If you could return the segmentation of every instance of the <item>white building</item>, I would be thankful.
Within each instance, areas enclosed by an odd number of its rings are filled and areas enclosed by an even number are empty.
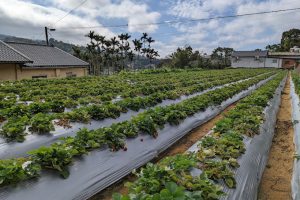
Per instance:
[[[282,59],[280,58],[268,57],[268,51],[234,51],[231,56],[231,67],[236,68],[281,68],[282,64]]]

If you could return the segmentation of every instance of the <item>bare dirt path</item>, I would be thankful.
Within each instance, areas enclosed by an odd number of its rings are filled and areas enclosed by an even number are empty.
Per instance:
[[[259,190],[258,199],[261,200],[287,200],[291,199],[291,180],[292,176],[294,148],[293,137],[294,132],[293,127],[291,116],[291,110],[290,87],[289,77],[288,79],[281,97],[281,104],[280,109],[277,116],[277,123],[271,149],[269,155],[269,159],[261,181]]]
[[[212,119],[200,126],[195,129],[181,139],[161,154],[155,159],[151,162],[157,162],[164,157],[186,152],[190,147],[208,133],[214,126],[216,122],[223,118],[223,115],[227,113],[227,112],[235,107],[235,103],[224,110],[224,111]],[[134,181],[135,177],[133,175],[129,175],[123,179],[119,182],[110,187],[98,194],[91,198],[90,200],[111,200],[111,198],[113,193],[117,193],[126,194],[128,190],[124,186],[125,183],[129,181]]]

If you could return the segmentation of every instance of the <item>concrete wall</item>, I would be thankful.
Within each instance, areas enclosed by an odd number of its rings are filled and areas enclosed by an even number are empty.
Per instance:
[[[268,67],[277,68],[281,68],[282,66],[282,59],[278,58],[268,58],[267,57],[265,66]]]
[[[250,68],[263,68],[265,67],[280,68],[281,66],[282,59],[272,58],[262,58],[256,59],[253,57],[240,57],[237,61],[236,58],[231,58],[231,66],[235,68],[241,68],[239,67]]]
[[[56,76],[55,69],[27,69],[23,67],[22,68],[18,68],[17,71],[18,76],[18,80],[25,79],[32,79],[32,76],[47,76],[47,78],[55,78]]]
[[[32,79],[33,76],[47,76],[47,78],[60,78],[67,77],[67,74],[72,75],[77,77],[86,76],[87,74],[87,70],[85,67],[79,68],[72,67],[68,68],[47,68],[49,69],[43,68],[45,69],[37,68],[32,68],[20,67],[19,65],[15,64],[0,64],[0,80],[15,80],[28,79]]]
[[[86,75],[86,68],[62,68],[46,69],[42,69],[38,68],[34,69],[27,69],[23,67],[23,68],[20,69],[21,73],[20,75],[20,79],[31,79],[33,75],[34,76],[47,76],[47,78],[62,78],[67,77],[67,74],[71,75],[71,74],[77,77],[81,77]]]
[[[59,71],[59,76],[57,77],[67,77],[67,73],[69,73],[76,74],[76,77],[80,77],[88,75],[87,74],[87,69],[85,68],[65,68],[63,69],[58,69]]]
[[[17,76],[16,71],[17,64],[1,64],[0,62],[0,80],[17,80]]]

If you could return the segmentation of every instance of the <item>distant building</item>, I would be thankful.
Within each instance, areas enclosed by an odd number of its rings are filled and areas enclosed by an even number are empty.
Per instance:
[[[294,47],[290,49],[290,52],[300,53],[300,47],[296,46],[294,46]]]
[[[239,67],[250,68],[280,68],[281,66],[281,59],[277,58],[269,58],[268,55],[268,51],[234,51],[231,56],[231,66],[235,68],[241,68]]]
[[[38,78],[52,78],[73,77],[77,76],[78,77],[87,75],[87,68],[90,64],[64,51],[55,47],[33,44],[6,42],[0,41],[0,80],[16,80]]]
[[[300,52],[269,52],[269,57],[272,58],[277,58],[281,59],[281,68],[290,69],[296,69],[300,68]]]
[[[280,52],[258,51],[234,51],[231,56],[231,66],[235,68],[278,68],[295,69],[299,67],[300,68],[299,62],[300,60],[300,52],[297,52],[295,47],[295,49],[291,50],[291,52]]]

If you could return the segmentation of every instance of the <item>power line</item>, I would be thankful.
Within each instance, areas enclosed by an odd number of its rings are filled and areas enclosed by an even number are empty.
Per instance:
[[[53,26],[64,19],[65,18],[74,11],[80,7],[85,3],[88,1],[86,0],[83,1],[78,5],[72,9],[61,18],[55,22]]]
[[[241,14],[233,15],[220,16],[205,18],[194,19],[182,20],[178,20],[164,21],[153,23],[136,24],[132,24],[129,26],[146,26],[159,25],[170,24],[183,23],[201,21],[207,21],[211,20],[220,19],[232,18],[248,16],[259,15],[274,13],[284,12],[289,11],[293,11],[300,10],[300,7],[297,8],[283,9],[268,11],[258,12]],[[79,27],[71,27],[61,28],[64,29],[83,29],[102,28],[115,28],[128,27],[129,25],[127,24],[121,24],[119,25],[109,25],[99,26]]]

